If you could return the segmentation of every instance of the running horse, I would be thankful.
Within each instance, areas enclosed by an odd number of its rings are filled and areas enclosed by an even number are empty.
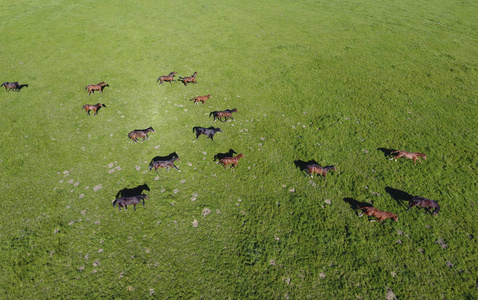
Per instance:
[[[425,159],[427,158],[425,154],[416,152],[415,153],[406,151],[396,150],[389,153],[392,155],[397,153],[397,155],[396,155],[389,160],[391,160],[395,159],[396,162],[398,158],[403,157],[407,158],[408,159],[413,159],[414,164],[416,164],[416,160],[417,160],[421,163],[420,157],[424,158]]]
[[[191,83],[196,83],[196,79],[195,78],[197,74],[197,72],[193,72],[195,73],[192,76],[188,77],[179,77],[179,78],[183,83],[186,87],[187,85],[187,83],[193,82]]]
[[[329,170],[337,171],[336,167],[332,165],[333,166],[329,166],[323,167],[317,164],[310,164],[305,167],[306,176],[309,175],[313,178],[313,174],[315,173],[319,175],[323,175],[324,179],[325,180],[326,180],[326,176]]]
[[[101,107],[107,107],[104,104],[98,103],[95,105],[88,105],[90,104],[83,105],[82,109],[86,109],[85,110],[88,116],[89,114],[90,116],[90,111],[94,111],[96,113],[93,115],[96,115]]]
[[[159,84],[163,84],[164,86],[163,82],[165,81],[170,82],[171,85],[174,78],[175,74],[177,74],[177,72],[171,72],[169,75],[161,76],[157,79],[157,82],[161,81],[160,82]]]
[[[9,92],[11,90],[18,92],[19,92],[21,88],[26,87],[28,87],[28,84],[21,85],[17,82],[5,82],[0,85],[0,86],[4,86],[6,91]]]
[[[92,92],[94,94],[95,89],[96,90],[101,92],[102,94],[103,92],[104,87],[108,86],[109,88],[109,85],[104,82],[103,82],[93,85],[87,85],[85,89],[88,93],[89,96]]]

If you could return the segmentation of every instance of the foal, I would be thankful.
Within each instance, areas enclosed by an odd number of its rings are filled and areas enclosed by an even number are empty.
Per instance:
[[[408,159],[413,159],[414,164],[416,164],[416,162],[417,158],[419,162],[422,163],[422,162],[419,157],[424,157],[422,158],[426,159],[426,155],[422,153],[412,153],[405,151],[395,150],[397,151],[393,151],[389,154],[393,154],[398,153],[398,154],[390,159],[391,160],[395,159],[396,162],[398,158],[403,157],[407,158]]]
[[[217,163],[217,164],[221,164],[226,170],[227,165],[231,164],[231,168],[235,167],[237,164],[240,158],[242,158],[245,156],[241,153],[234,157],[227,157],[220,159]]]
[[[409,206],[407,210],[407,211],[411,208],[415,206],[426,208],[426,212],[428,212],[433,208],[435,208],[433,212],[432,213],[433,215],[437,215],[440,211],[440,207],[436,201],[422,197],[418,196],[415,196],[409,200]]]
[[[101,107],[107,107],[104,104],[98,103],[95,105],[91,105],[87,104],[82,107],[83,110],[84,108],[88,116],[89,114],[90,116],[90,111],[94,111],[96,113],[93,115],[96,115]]]
[[[180,172],[180,169],[174,165],[174,161],[178,160],[179,161],[180,160],[179,157],[173,157],[172,159],[166,160],[158,160],[151,162],[150,167],[149,165],[149,170],[155,169],[158,174],[158,171],[157,171],[159,167],[166,168],[168,172],[171,167],[174,168]]]
[[[210,98],[212,96],[209,94],[205,96],[198,96],[194,98],[190,99],[190,101],[193,100],[196,105],[200,102],[202,102],[203,105],[206,101],[206,100]]]
[[[398,221],[398,215],[388,212],[381,211],[373,207],[359,207],[359,209],[363,210],[362,213],[363,214],[370,216],[376,217],[380,223],[384,220],[388,218],[395,219],[393,220]]]
[[[221,122],[227,121],[227,118],[234,120],[233,116],[232,118],[232,113],[237,112],[237,109],[233,108],[235,109],[229,110],[231,109],[227,109],[223,111],[217,111],[211,112],[209,116],[213,115],[214,120],[215,121],[217,117]],[[225,118],[224,121],[222,120],[223,116]]]
[[[94,95],[94,91],[96,90],[101,92],[102,94],[103,92],[104,87],[108,86],[109,88],[109,85],[104,82],[102,82],[95,85],[88,85],[85,89],[88,93],[89,96],[92,92]]]
[[[326,176],[328,171],[333,170],[333,171],[337,171],[336,167],[334,166],[329,166],[323,167],[319,165],[315,164],[310,164],[305,167],[306,176],[309,175],[313,178],[313,175],[311,174],[315,173],[319,175],[323,175],[324,179],[325,180],[326,180]]]
[[[165,81],[170,82],[171,85],[174,78],[174,77],[177,72],[171,72],[169,75],[161,76],[157,79],[157,83],[159,81],[161,82],[158,84],[163,84],[164,86],[163,82]]]
[[[128,135],[128,137],[134,141],[135,143],[139,141],[138,138],[143,138],[143,142],[146,138],[147,141],[149,138],[148,133],[150,132],[155,133],[155,130],[151,127],[149,127],[149,128],[141,130],[135,130],[131,131]]]
[[[193,72],[195,73],[192,76],[188,77],[179,77],[179,78],[183,83],[186,87],[187,85],[187,83],[193,82],[191,83],[196,83],[196,79],[195,78],[197,74],[197,72]]]

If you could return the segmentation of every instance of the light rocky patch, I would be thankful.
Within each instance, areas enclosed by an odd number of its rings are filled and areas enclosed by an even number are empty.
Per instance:
[[[211,213],[209,212],[211,212],[209,208],[204,208],[202,212],[202,215],[205,217]]]
[[[100,184],[96,186],[92,189],[95,191],[102,189],[102,184]]]
[[[198,228],[198,222],[195,218],[193,222],[192,221],[192,226],[196,228],[197,226]]]
[[[393,292],[388,286],[387,288],[386,297],[385,295],[386,300],[396,300],[397,298],[395,294]]]

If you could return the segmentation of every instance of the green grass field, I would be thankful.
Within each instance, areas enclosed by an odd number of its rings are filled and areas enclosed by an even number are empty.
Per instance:
[[[18,93],[0,90],[2,113],[0,120],[0,299],[136,299],[140,298],[233,299],[394,299],[478,299],[477,197],[478,85],[478,3],[470,1],[241,1],[133,1],[120,4],[114,1],[18,1],[3,3],[0,12],[0,81],[29,84]],[[120,211],[111,204],[118,192],[145,184],[150,188],[145,207]],[[397,194],[418,195],[439,201],[441,211],[435,217],[416,207],[406,213],[408,203],[397,199]],[[368,216],[360,217],[352,202],[363,202],[399,215],[398,221],[371,222]],[[310,161],[338,167],[326,179],[305,177],[296,164]],[[152,157],[178,153],[180,171],[147,170]],[[391,162],[381,149],[396,149],[427,153],[422,165],[403,158]],[[215,155],[231,150],[244,154],[235,170],[225,169],[213,161]],[[184,85],[177,81],[158,86],[156,79],[173,71],[184,77],[198,71],[197,84]],[[129,131],[151,126],[156,130],[147,141],[135,144],[126,137]],[[233,121],[212,123],[211,111],[238,108]],[[193,126],[221,127],[213,142],[192,132]],[[102,94],[87,95],[85,86],[103,81],[109,84]],[[81,106],[100,102],[106,105],[96,116],[87,116]],[[205,105],[193,105],[191,97],[212,94]]]

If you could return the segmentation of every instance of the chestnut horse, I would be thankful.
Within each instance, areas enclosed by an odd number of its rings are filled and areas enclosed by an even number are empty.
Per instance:
[[[422,163],[422,162],[419,157],[424,157],[422,158],[426,159],[426,155],[422,153],[412,153],[405,151],[396,150],[389,153],[392,154],[398,153],[398,154],[390,159],[391,160],[395,159],[396,162],[398,158],[403,157],[407,158],[408,159],[413,159],[414,164],[416,164],[416,162],[417,158],[419,162]]]
[[[187,83],[193,82],[191,83],[196,83],[196,79],[195,78],[197,74],[197,72],[193,72],[195,73],[192,76],[188,77],[179,77],[179,78],[183,83],[186,87],[187,85]]]
[[[319,165],[315,164],[310,164],[305,167],[306,176],[309,175],[313,178],[313,175],[311,174],[315,173],[319,175],[323,175],[324,179],[325,180],[326,180],[326,176],[328,171],[333,170],[333,171],[337,171],[336,167],[334,166],[329,166],[323,167]]]
[[[159,81],[161,82],[158,84],[163,84],[164,86],[163,82],[165,81],[170,82],[171,85],[174,78],[175,74],[177,74],[177,72],[171,72],[169,75],[161,76],[157,79],[157,83]]]
[[[212,96],[209,94],[205,96],[198,96],[194,98],[190,99],[190,101],[193,100],[196,105],[200,102],[202,102],[203,105],[206,101],[206,100],[210,98]]]
[[[359,207],[359,209],[363,210],[362,213],[363,214],[370,216],[376,217],[380,223],[384,220],[388,218],[391,218],[395,220],[396,221],[398,221],[398,215],[388,212],[381,211],[373,207]]]
[[[432,214],[436,215],[440,212],[440,207],[436,201],[422,197],[418,196],[415,196],[409,200],[409,205],[407,211],[411,208],[417,206],[421,207],[426,208],[426,212],[428,212],[433,208],[435,208]]]
[[[240,158],[242,158],[245,156],[241,153],[234,157],[227,157],[220,159],[217,163],[217,164],[221,164],[226,170],[227,165],[231,164],[231,168],[235,167],[237,164]]]
[[[88,93],[89,96],[92,92],[94,95],[94,91],[96,90],[101,92],[102,94],[103,92],[104,87],[108,86],[109,88],[109,85],[104,82],[102,82],[95,85],[88,85],[85,89]]]
[[[131,131],[128,135],[128,137],[134,141],[135,143],[139,141],[138,138],[143,138],[143,142],[146,138],[147,141],[149,138],[148,133],[150,132],[155,133],[155,130],[151,127],[149,127],[149,128],[141,130],[135,130]]]
[[[91,105],[87,104],[82,107],[83,110],[84,108],[88,116],[89,114],[90,116],[90,111],[94,111],[96,113],[93,115],[96,115],[101,107],[107,107],[104,104],[98,103],[95,105]]]
[[[215,121],[217,117],[221,122],[227,121],[227,118],[234,120],[233,116],[232,118],[232,113],[237,112],[237,109],[233,108],[235,109],[229,110],[231,109],[227,109],[223,111],[217,111],[211,112],[209,116],[213,115],[214,120]],[[224,116],[224,121],[222,119]]]

